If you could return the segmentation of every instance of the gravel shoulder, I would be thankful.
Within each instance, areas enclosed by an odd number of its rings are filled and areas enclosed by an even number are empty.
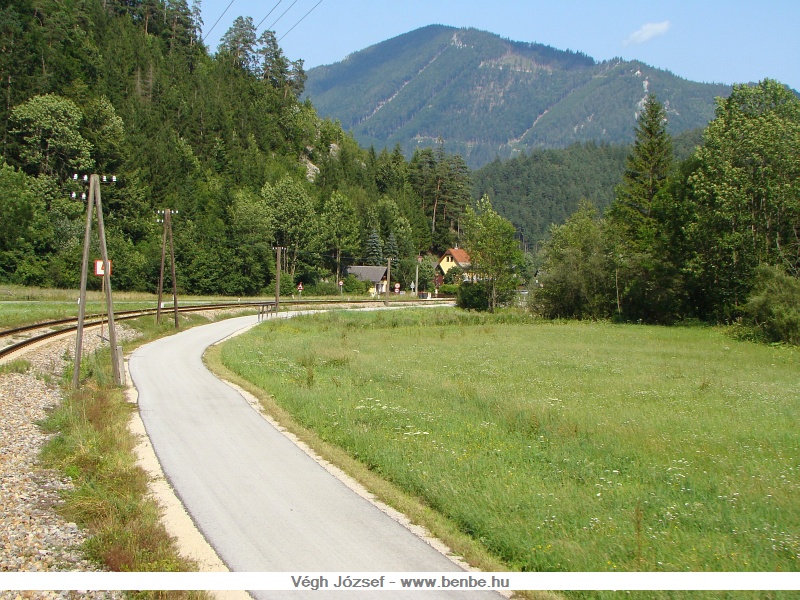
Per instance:
[[[62,402],[62,394],[57,384],[74,351],[75,335],[68,336],[32,347],[16,357],[28,361],[32,366],[26,373],[0,373],[0,571],[13,572],[98,572],[106,569],[84,558],[80,547],[89,537],[74,523],[68,522],[58,514],[58,507],[63,503],[62,494],[74,488],[71,480],[55,470],[42,468],[38,457],[50,437],[37,424]],[[197,529],[164,476],[137,411],[130,422],[131,431],[141,439],[136,449],[138,463],[150,476],[150,492],[162,508],[162,520],[169,534],[175,537],[181,555],[197,563],[201,572],[228,570]],[[35,599],[122,599],[123,592],[17,591],[0,590],[0,600]],[[83,345],[84,357],[107,344],[93,331],[87,329]],[[250,594],[235,591],[213,593],[220,600],[248,600]],[[121,342],[135,337],[134,331],[118,323],[117,334]],[[136,404],[137,392],[128,377],[126,393],[129,401]]]
[[[104,570],[83,557],[79,546],[88,538],[75,523],[68,522],[57,513],[57,507],[63,503],[61,495],[72,488],[72,481],[57,471],[43,468],[38,461],[39,454],[50,437],[36,425],[63,400],[57,383],[67,362],[65,358],[74,352],[75,336],[69,336],[35,348],[21,356],[32,365],[26,373],[0,373],[0,495],[0,571],[29,572],[68,571],[90,572]],[[0,591],[0,600],[13,600],[17,598],[80,598],[115,599],[124,597],[118,592]],[[91,332],[84,340],[84,353],[94,352],[103,342]],[[119,334],[130,336],[123,328]]]

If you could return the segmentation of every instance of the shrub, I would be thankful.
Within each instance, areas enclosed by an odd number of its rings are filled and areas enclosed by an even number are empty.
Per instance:
[[[744,309],[746,317],[767,336],[771,342],[785,342],[800,346],[800,281],[786,273],[778,267],[762,265],[757,268],[753,290]]]
[[[362,282],[354,274],[348,274],[343,280],[343,292],[349,294],[366,294],[371,284],[367,282]]]
[[[457,306],[465,310],[472,310],[485,311],[489,309],[490,303],[490,290],[482,283],[463,282],[458,288],[456,302]]]
[[[291,277],[287,274],[282,274],[280,282],[280,296],[291,296],[297,292],[296,287]],[[270,295],[274,295],[275,291],[275,282],[274,279],[268,289]]]
[[[330,282],[318,282],[315,284],[307,286],[304,293],[309,296],[336,296],[340,294],[338,283]]]
[[[461,283],[464,279],[464,271],[459,267],[453,267],[445,273],[443,280],[444,284],[453,284],[457,285]]]

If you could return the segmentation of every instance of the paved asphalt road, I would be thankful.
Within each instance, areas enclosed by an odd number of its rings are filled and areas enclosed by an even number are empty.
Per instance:
[[[137,349],[130,358],[129,369],[138,393],[142,419],[164,472],[199,529],[231,570],[246,572],[427,572],[460,570],[458,566],[336,479],[272,426],[236,391],[219,380],[205,368],[200,357],[208,346],[256,322],[255,316],[230,319],[180,332]],[[440,591],[414,593],[425,598],[500,598],[492,593]],[[372,593],[335,592],[335,598],[409,597],[412,593],[384,591]],[[252,592],[258,598],[298,598],[297,592]]]

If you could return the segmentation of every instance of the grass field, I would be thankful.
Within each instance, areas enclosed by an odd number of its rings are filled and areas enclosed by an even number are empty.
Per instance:
[[[25,287],[7,284],[0,284],[0,330],[40,322],[78,316],[79,290],[50,289]],[[125,292],[113,291],[113,298],[115,311],[157,308],[157,295],[141,292]],[[207,303],[262,302],[274,300],[274,297],[190,296],[178,295],[179,306]],[[104,294],[98,290],[87,290],[86,315],[101,314],[106,311]],[[340,296],[312,297],[306,295],[302,297],[282,297],[281,303],[304,300],[340,300]],[[171,289],[164,292],[163,299],[171,308],[172,294]],[[410,302],[413,298],[409,297],[393,298],[393,302],[403,301]],[[362,297],[346,297],[355,301],[372,299],[366,295]]]
[[[69,290],[34,288],[2,284],[0,288],[0,330],[33,323],[77,316],[79,290]],[[125,292],[113,291],[113,299],[115,310],[132,310],[157,307],[157,295],[140,292]],[[86,315],[105,313],[105,296],[100,290],[87,290]],[[235,302],[238,298],[202,296],[178,296],[179,306],[207,302]],[[163,300],[171,305],[172,299],[171,290],[164,292]],[[242,301],[255,300],[250,298],[241,298]]]
[[[736,341],[711,328],[624,326],[601,323],[547,323],[516,315],[477,315],[441,309],[357,314],[341,312],[267,323],[223,345],[222,360],[227,367],[266,391],[301,424],[336,445],[403,490],[422,499],[515,571],[796,571],[800,565],[800,437],[797,430],[800,404],[800,355],[797,350]]]

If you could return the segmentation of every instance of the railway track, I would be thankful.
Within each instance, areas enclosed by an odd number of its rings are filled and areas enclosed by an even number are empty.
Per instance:
[[[39,342],[66,334],[77,330],[77,317],[61,319],[37,323],[0,331],[0,359]],[[209,310],[216,310],[240,307],[248,308],[265,304],[263,303],[228,303],[224,304],[204,305],[189,305],[178,308],[178,312],[197,312]],[[116,321],[133,319],[156,314],[157,308],[114,312]],[[84,327],[97,326],[107,322],[106,316],[99,314],[85,316]],[[171,312],[173,309],[162,309],[162,313]],[[14,341],[21,336],[25,336],[23,340]]]
[[[10,355],[34,344],[72,332],[77,330],[77,317],[72,317],[33,324],[0,331],[0,359]],[[241,302],[200,305],[178,306],[178,313],[186,313],[237,308],[257,308],[274,307],[274,301],[263,301],[261,302]],[[320,305],[341,305],[378,304],[383,303],[384,299],[351,301],[326,299],[328,300],[301,300],[281,301],[281,305],[295,306]],[[114,312],[115,321],[129,320],[145,316],[154,316],[157,312],[156,308]],[[84,327],[98,326],[102,323],[108,323],[104,314],[86,315],[84,322]],[[164,315],[172,312],[172,308],[161,309]],[[17,341],[13,339],[23,335],[28,337]]]

